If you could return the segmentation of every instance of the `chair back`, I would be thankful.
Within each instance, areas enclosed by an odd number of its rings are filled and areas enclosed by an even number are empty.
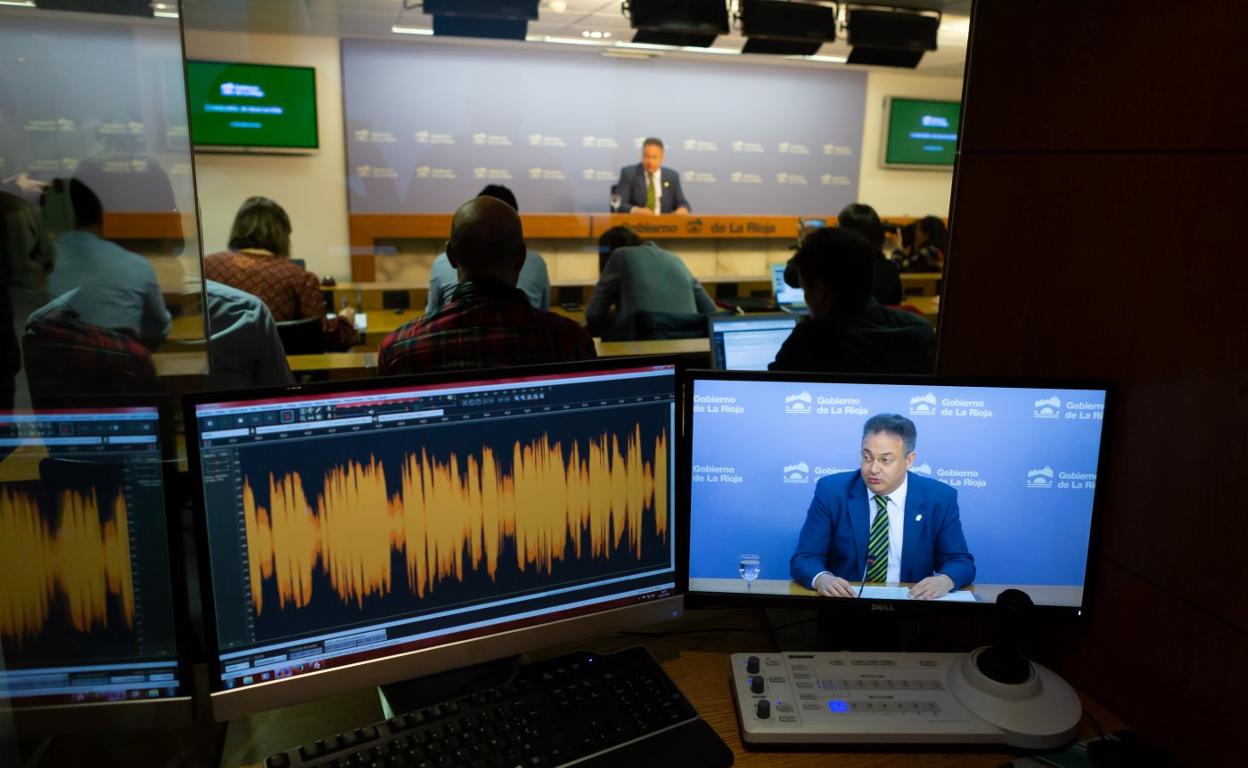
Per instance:
[[[311,317],[294,320],[275,322],[284,349],[287,355],[302,354],[320,354],[326,352],[326,345],[322,319],[318,317]]]

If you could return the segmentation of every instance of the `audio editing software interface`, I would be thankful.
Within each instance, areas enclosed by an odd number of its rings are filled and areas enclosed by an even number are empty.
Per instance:
[[[508,629],[674,594],[673,498],[674,368],[659,367],[415,387],[196,406],[222,685],[230,689]]]
[[[15,703],[25,706],[158,699],[180,695],[170,578],[158,412],[154,407],[0,414],[0,640],[3,644],[4,669],[0,670],[0,686]]]

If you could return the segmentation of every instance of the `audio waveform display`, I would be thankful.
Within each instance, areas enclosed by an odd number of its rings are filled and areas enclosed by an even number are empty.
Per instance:
[[[133,632],[135,615],[134,583],[130,553],[130,527],[125,497],[119,492],[109,495],[96,490],[60,490],[42,505],[38,497],[20,488],[0,487],[0,582],[0,636],[19,645],[37,638],[54,616],[58,595],[63,596],[66,618],[73,629],[84,634],[109,628],[109,598],[119,601],[125,629]],[[101,519],[101,506],[109,513],[108,519]]]
[[[550,575],[560,563],[607,560],[624,550],[640,561],[650,532],[666,546],[668,535],[668,433],[664,427],[651,439],[643,438],[640,423],[624,434],[606,432],[588,440],[552,438],[548,433],[497,447],[483,446],[471,452],[404,451],[389,483],[383,461],[371,453],[367,460],[349,460],[314,470],[276,472],[243,481],[243,510],[252,599],[257,617],[273,607],[265,599],[265,584],[277,595],[277,609],[306,607],[313,600],[316,583],[327,583],[341,603],[362,608],[367,597],[385,597],[400,588],[419,599],[483,573],[493,582],[501,570]]]

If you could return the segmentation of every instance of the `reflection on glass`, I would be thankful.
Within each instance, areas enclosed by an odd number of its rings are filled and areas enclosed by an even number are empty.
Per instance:
[[[146,15],[86,14],[0,6],[0,210],[3,214],[4,307],[0,396],[7,403],[26,408],[43,396],[161,389],[159,374],[173,362],[169,353],[180,354],[183,372],[203,371],[206,363],[199,255],[178,24],[126,3],[76,8]]]

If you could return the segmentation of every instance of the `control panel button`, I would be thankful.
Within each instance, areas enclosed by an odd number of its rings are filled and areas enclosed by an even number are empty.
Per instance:
[[[747,673],[752,674],[758,674],[760,663],[758,656],[751,656],[747,658],[746,667]]]
[[[761,700],[757,702],[756,714],[759,719],[770,719],[771,709],[770,702],[766,700]]]
[[[763,693],[765,687],[764,678],[761,676],[754,676],[750,678],[750,688],[752,693],[759,694]]]

